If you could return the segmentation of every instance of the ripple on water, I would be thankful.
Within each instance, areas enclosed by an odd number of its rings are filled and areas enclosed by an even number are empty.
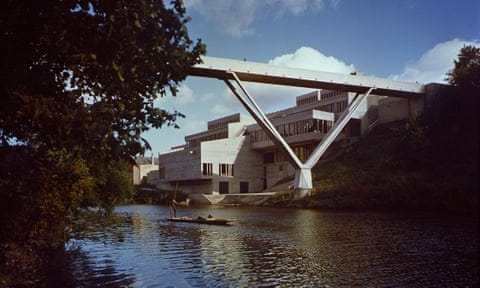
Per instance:
[[[73,260],[72,264],[78,287],[229,287],[322,286],[327,287],[350,286],[478,286],[478,239],[477,224],[465,219],[420,215],[397,215],[366,213],[330,213],[300,210],[237,208],[222,209],[211,207],[189,208],[179,208],[180,215],[214,215],[218,217],[237,219],[232,227],[206,226],[183,223],[171,223],[165,220],[168,215],[167,207],[134,205],[117,207],[118,219],[109,223],[94,223],[87,239],[81,241],[80,250]]]

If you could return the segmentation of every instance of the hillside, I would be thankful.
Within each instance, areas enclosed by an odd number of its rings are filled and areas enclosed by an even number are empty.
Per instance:
[[[291,200],[290,192],[286,192],[271,200],[268,204],[278,206],[326,209],[398,210],[407,210],[449,213],[460,215],[478,215],[479,202],[478,153],[478,115],[474,110],[478,105],[477,95],[463,95],[455,90],[449,90],[437,100],[427,113],[421,117],[414,117],[405,121],[385,124],[377,127],[342,155],[334,160],[320,164],[312,170],[314,182],[313,196],[297,201]]]

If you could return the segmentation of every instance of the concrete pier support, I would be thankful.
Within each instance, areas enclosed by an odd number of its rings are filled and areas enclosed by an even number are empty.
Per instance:
[[[301,168],[295,170],[294,189],[294,199],[298,200],[310,195],[313,187],[312,177],[311,170],[310,168]]]

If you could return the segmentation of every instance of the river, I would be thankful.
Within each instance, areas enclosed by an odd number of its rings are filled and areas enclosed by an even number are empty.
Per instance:
[[[219,218],[235,218],[232,226],[216,226],[182,223],[171,223],[165,220],[169,213],[168,207],[149,205],[130,205],[115,207],[116,220],[109,223],[90,223],[83,240],[72,241],[67,246],[70,251],[74,287],[479,287],[479,243],[478,220],[472,219],[424,214],[405,214],[358,212],[331,212],[307,210],[243,207],[181,207],[177,209],[177,216],[212,215]]]

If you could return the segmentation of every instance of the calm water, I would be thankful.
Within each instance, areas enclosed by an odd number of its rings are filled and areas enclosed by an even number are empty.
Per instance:
[[[88,239],[77,242],[69,247],[78,247],[72,255],[76,287],[296,287],[477,287],[479,283],[478,263],[479,238],[477,221],[460,218],[425,215],[406,215],[366,213],[325,212],[302,210],[228,207],[224,208],[205,207],[181,208],[177,210],[177,216],[212,215],[216,217],[237,219],[232,226],[213,226],[167,222],[168,208],[160,206],[134,205],[117,207],[118,220],[108,224],[89,223],[94,229],[87,233]]]

